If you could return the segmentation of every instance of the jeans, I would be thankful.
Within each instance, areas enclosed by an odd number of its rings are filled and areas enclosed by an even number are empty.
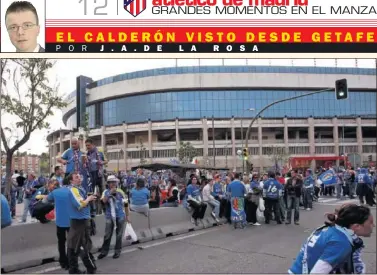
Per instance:
[[[18,187],[17,192],[17,201],[19,204],[23,202],[23,198],[24,192],[22,187]]]
[[[178,202],[166,202],[162,204],[162,207],[178,207],[179,206]]]
[[[32,199],[26,198],[24,200],[24,208],[22,218],[22,222],[26,222],[29,211],[29,207],[31,200]],[[31,213],[30,214],[31,216]]]
[[[288,195],[287,198],[287,214],[286,221],[290,223],[291,221],[292,211],[294,208],[294,222],[298,222],[299,220],[299,208],[300,198],[295,196]]]
[[[104,238],[103,244],[101,248],[101,254],[107,255],[109,251],[112,237],[114,229],[114,223],[112,219],[107,218],[106,221],[105,233]],[[122,240],[125,227],[125,219],[123,218],[116,218],[116,234],[115,253],[119,253],[121,252],[122,244]]]
[[[286,201],[285,197],[281,197],[279,198],[279,202],[280,216],[282,221],[286,220],[285,219],[286,209]]]
[[[67,235],[69,231],[69,227],[61,227],[57,226],[57,235],[58,243],[59,261],[60,265],[68,266],[68,259],[67,254],[66,243]]]
[[[11,199],[10,204],[11,216],[14,217],[15,217],[16,213],[16,206],[17,202],[16,197],[17,193],[15,192],[11,192]]]
[[[307,209],[311,209],[313,205],[312,203],[313,199],[313,194],[314,190],[312,188],[308,188],[303,190],[304,208]]]
[[[213,211],[216,217],[219,217],[220,209],[220,203],[216,200],[209,200],[211,201],[207,201],[205,202],[213,208]]]
[[[225,216],[225,214],[226,206],[228,202],[225,198],[221,198],[221,199],[217,197],[216,200],[219,201],[220,205],[219,217],[221,218]]]
[[[341,199],[342,195],[342,184],[337,184],[336,187],[336,191],[337,199]]]
[[[141,213],[148,217],[149,209],[149,204],[141,205],[136,205],[130,204],[130,210],[136,212]]]
[[[355,192],[356,188],[356,183],[354,182],[350,182],[348,183],[349,185],[349,197],[352,198],[355,196],[356,190]]]

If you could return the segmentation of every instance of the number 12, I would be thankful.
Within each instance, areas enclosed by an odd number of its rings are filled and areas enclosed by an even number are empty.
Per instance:
[[[104,5],[101,6],[101,5],[94,8],[94,15],[109,15],[105,12],[101,12],[97,11],[105,8],[106,8],[108,4],[108,0],[103,0],[105,1]],[[83,2],[84,4],[84,15],[87,15],[87,0],[79,0],[79,4]],[[94,4],[97,4],[97,0],[94,0]]]

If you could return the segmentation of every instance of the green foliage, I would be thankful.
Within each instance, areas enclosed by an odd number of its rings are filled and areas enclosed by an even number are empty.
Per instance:
[[[142,139],[140,139],[140,145],[137,147],[141,150],[139,151],[140,153],[140,165],[143,165],[147,163],[147,160],[145,159],[146,153],[146,149],[143,143]]]
[[[181,142],[180,145],[178,152],[178,157],[181,162],[181,163],[188,164],[186,163],[191,163],[193,159],[197,154],[196,148],[189,142]]]
[[[40,170],[41,174],[49,174],[50,170],[49,159],[49,155],[46,153],[42,153],[40,156],[39,164],[40,166]]]
[[[8,132],[5,127],[0,130],[2,144],[7,156],[7,179],[8,184],[6,190],[9,194],[12,156],[15,152],[29,140],[32,133],[37,130],[48,129],[50,125],[47,121],[47,117],[54,115],[54,109],[60,109],[67,106],[62,97],[58,95],[58,86],[51,85],[48,78],[48,74],[54,66],[55,62],[48,59],[35,58],[29,59],[0,59],[1,63],[1,84],[2,82],[0,102],[2,114],[12,115],[12,119],[11,123],[22,133],[12,145],[7,137]]]

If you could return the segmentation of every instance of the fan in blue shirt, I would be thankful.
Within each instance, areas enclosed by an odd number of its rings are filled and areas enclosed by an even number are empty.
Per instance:
[[[361,249],[363,245],[360,237],[370,237],[373,230],[374,224],[373,217],[369,208],[353,204],[349,204],[343,206],[337,213],[328,215],[329,222],[323,226],[314,231],[308,239],[304,243],[297,257],[289,270],[289,273],[298,274],[315,274],[313,273],[327,274],[335,272],[339,274],[361,273],[365,273],[365,266],[360,257]]]
[[[66,185],[58,188],[49,193],[47,197],[47,201],[54,202],[55,206],[55,221],[57,229],[58,246],[59,256],[59,262],[62,268],[68,269],[68,260],[66,250],[66,237],[68,233],[70,226],[70,221],[69,208],[67,205],[70,199],[70,190]]]
[[[1,227],[2,229],[6,227],[11,225],[12,221],[10,212],[10,208],[7,200],[3,194],[1,194]]]

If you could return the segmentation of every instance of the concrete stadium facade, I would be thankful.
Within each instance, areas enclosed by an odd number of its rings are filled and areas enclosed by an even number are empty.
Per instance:
[[[336,100],[334,92],[327,92],[278,104],[265,111],[253,126],[249,143],[249,159],[256,170],[264,170],[274,165],[276,157],[274,152],[279,151],[285,163],[287,158],[296,160],[295,166],[302,167],[322,165],[327,161],[341,162],[344,155],[353,155],[355,165],[361,165],[376,159],[376,70],[355,68],[243,66],[208,66],[204,67],[181,67],[157,69],[124,74],[94,81],[87,77],[78,77],[78,89],[67,97],[67,106],[63,111],[63,120],[68,129],[49,133],[48,138],[52,167],[57,164],[55,156],[69,148],[71,137],[79,135],[78,127],[83,126],[84,113],[88,114],[90,130],[90,136],[98,146],[105,148],[109,161],[108,170],[126,170],[140,163],[140,156],[150,162],[169,162],[177,157],[177,152],[182,141],[189,141],[197,150],[197,159],[204,164],[233,169],[242,167],[242,160],[237,155],[237,150],[242,149],[242,129],[244,135],[254,115],[262,108],[273,101],[334,86],[335,80],[344,78],[348,79],[349,95],[348,100]],[[80,106],[79,121],[77,113]],[[140,149],[142,143],[145,151]]]

